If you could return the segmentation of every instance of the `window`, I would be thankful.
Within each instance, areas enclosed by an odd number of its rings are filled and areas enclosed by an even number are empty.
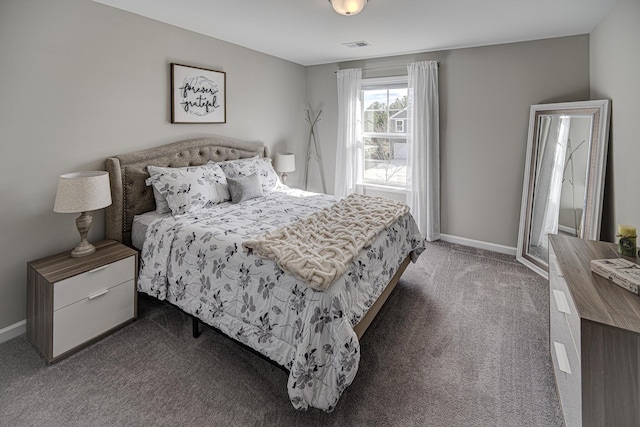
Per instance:
[[[406,188],[407,156],[407,135],[406,130],[407,108],[407,77],[396,77],[380,79],[365,79],[362,83],[362,139],[364,146],[364,163],[363,184],[373,184]]]

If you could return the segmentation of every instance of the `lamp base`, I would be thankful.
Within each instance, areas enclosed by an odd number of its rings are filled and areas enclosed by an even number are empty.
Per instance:
[[[82,241],[80,244],[73,249],[70,255],[75,258],[89,255],[93,253],[95,253],[96,249],[95,246],[88,242],[83,242],[85,243],[84,245]]]
[[[73,249],[71,253],[71,257],[81,257],[89,255],[95,252],[96,250],[95,246],[88,242],[87,235],[92,223],[92,215],[86,212],[82,212],[80,216],[76,220],[76,225],[81,238],[80,243]]]
[[[286,185],[288,178],[288,174],[286,173],[282,173],[281,179],[282,183]]]

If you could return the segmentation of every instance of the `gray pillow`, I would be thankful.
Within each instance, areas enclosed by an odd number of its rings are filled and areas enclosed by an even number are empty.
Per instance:
[[[238,203],[247,200],[263,196],[263,189],[257,173],[252,174],[247,176],[232,178],[227,177],[227,181],[229,192],[231,196],[232,203]]]

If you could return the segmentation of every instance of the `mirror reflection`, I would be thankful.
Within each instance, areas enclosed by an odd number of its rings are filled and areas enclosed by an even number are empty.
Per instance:
[[[539,143],[536,155],[540,160],[536,166],[531,226],[528,252],[533,256],[546,259],[548,255],[548,234],[561,233],[581,237],[587,174],[588,150],[592,121],[591,116],[551,115],[540,115],[538,126]]]
[[[531,109],[527,157],[517,254],[517,259],[545,277],[548,269],[548,235],[558,233],[596,240],[599,236],[602,193],[608,136],[608,100],[571,103],[533,105]]]

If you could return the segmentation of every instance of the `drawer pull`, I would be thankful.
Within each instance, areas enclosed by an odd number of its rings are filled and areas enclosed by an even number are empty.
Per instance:
[[[570,308],[565,295],[564,292],[557,290],[553,290],[554,298],[555,299],[558,311],[563,313],[570,314],[571,314]]]
[[[554,345],[557,358],[559,367],[560,370],[568,374],[572,374],[565,347],[562,343],[554,342]]]
[[[102,270],[108,267],[109,266],[108,264],[100,267],[98,267],[89,271],[88,273],[94,273]]]
[[[88,297],[89,300],[92,300],[99,297],[104,295],[108,293],[109,291],[109,289],[105,289],[95,294]]]

